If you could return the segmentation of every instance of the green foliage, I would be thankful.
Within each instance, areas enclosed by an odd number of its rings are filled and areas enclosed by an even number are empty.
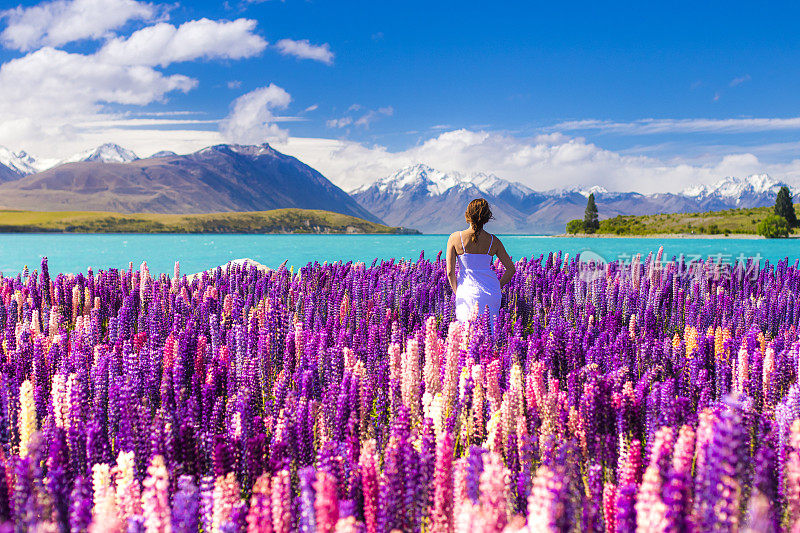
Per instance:
[[[595,201],[593,192],[588,197],[584,220],[584,229],[586,233],[593,233],[598,230],[600,226],[599,223],[598,210]]]
[[[797,218],[792,201],[792,197],[788,187],[782,186],[777,194],[774,210],[775,215],[782,217],[785,219],[790,227],[795,227],[799,224]]]
[[[758,233],[767,238],[783,238],[788,237],[789,231],[789,225],[785,218],[773,214],[764,218],[758,226]]]
[[[583,220],[579,219],[573,219],[568,222],[566,226],[566,232],[569,234],[573,234],[580,233],[584,231],[584,224]]]
[[[672,234],[718,235],[755,234],[759,223],[765,218],[773,213],[773,206],[743,209],[730,209],[712,212],[659,214],[642,216],[618,216],[600,221],[598,233],[603,234],[633,235]]]

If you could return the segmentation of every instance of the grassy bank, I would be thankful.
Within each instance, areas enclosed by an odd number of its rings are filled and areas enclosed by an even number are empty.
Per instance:
[[[160,214],[144,213],[126,214],[110,212],[28,211],[0,210],[0,232],[61,232],[84,233],[237,233],[252,234],[275,233],[389,233],[418,233],[413,230],[382,225],[351,216],[320,210],[290,209],[279,209],[267,211],[200,214]]]
[[[757,235],[758,224],[767,216],[774,213],[774,208],[770,206],[755,208],[732,209],[710,212],[663,214],[640,216],[619,216],[607,219],[601,220],[599,229],[596,234],[601,235],[641,236],[652,235],[695,235],[699,236],[730,235]]]

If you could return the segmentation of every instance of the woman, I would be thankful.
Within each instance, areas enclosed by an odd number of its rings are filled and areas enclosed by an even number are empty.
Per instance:
[[[448,281],[456,296],[456,319],[461,322],[468,321],[477,304],[479,314],[488,311],[492,317],[498,315],[501,299],[501,287],[511,281],[516,270],[500,239],[483,230],[484,225],[493,218],[488,202],[483,197],[470,202],[465,213],[465,218],[471,228],[451,234],[448,240],[446,256]],[[497,255],[506,269],[500,281],[491,267],[493,255]],[[455,268],[457,256],[460,263],[457,276]]]

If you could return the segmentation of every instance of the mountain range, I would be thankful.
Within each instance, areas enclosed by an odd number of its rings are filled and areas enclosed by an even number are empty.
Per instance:
[[[678,193],[643,194],[635,192],[610,192],[601,187],[560,189],[536,191],[520,183],[504,180],[491,174],[444,173],[422,164],[417,164],[402,169],[373,183],[351,191],[351,195],[364,207],[390,224],[401,224],[428,233],[445,233],[464,225],[464,208],[471,199],[481,196],[489,200],[496,220],[489,227],[501,232],[542,234],[563,233],[567,220],[582,218],[589,194],[594,193],[601,219],[620,215],[637,215],[707,211],[741,207],[759,207],[773,204],[778,190],[784,183],[765,175],[756,175],[745,178],[727,177],[710,186],[693,187]]]
[[[278,152],[266,144],[258,146],[217,145],[186,155],[162,153],[155,157],[139,159],[133,153],[115,146],[105,145],[80,157],[40,172],[23,175],[19,168],[4,165],[10,172],[0,187],[0,208],[19,209],[60,211],[64,210],[167,213],[207,213],[237,211],[260,211],[289,207],[332,211],[376,222],[382,222],[321,174],[293,157]]]
[[[166,150],[144,158],[111,142],[55,163],[37,160],[24,152],[13,152],[0,146],[0,208],[40,210],[80,210],[167,213],[200,213],[263,210],[290,207],[327,210],[386,224],[418,229],[426,233],[446,233],[464,225],[463,211],[471,198],[484,197],[490,201],[496,219],[487,228],[502,233],[550,234],[563,232],[568,219],[582,218],[588,195],[593,193],[602,219],[622,215],[695,212],[772,205],[782,182],[764,174],[744,178],[726,177],[711,186],[695,186],[676,193],[611,192],[599,186],[536,191],[525,185],[483,172],[469,173],[445,172],[420,164],[410,166],[347,193],[309,166],[266,145],[216,145],[183,156]]]

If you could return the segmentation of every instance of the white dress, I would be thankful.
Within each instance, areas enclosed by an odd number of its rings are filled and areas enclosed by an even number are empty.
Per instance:
[[[479,315],[485,313],[487,306],[490,318],[498,315],[501,301],[501,286],[496,274],[491,268],[492,258],[489,252],[493,243],[493,235],[487,254],[473,253],[465,253],[458,255],[459,263],[457,274],[456,307],[456,317],[459,322],[466,322],[471,316],[477,303]],[[463,251],[464,247],[463,237],[459,231]]]

